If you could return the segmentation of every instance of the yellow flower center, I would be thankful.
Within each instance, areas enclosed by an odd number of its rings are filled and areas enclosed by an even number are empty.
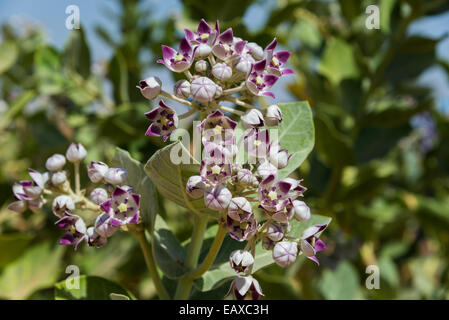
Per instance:
[[[268,197],[271,198],[269,199],[273,201],[277,199],[277,193],[274,191],[270,191],[268,195]]]
[[[255,147],[256,146],[257,147],[261,145],[259,144],[263,143],[259,140],[255,140],[253,143]]]
[[[209,34],[205,33],[200,35],[200,39],[203,40],[203,41],[208,39],[209,38]]]
[[[126,204],[125,203],[121,203],[117,208],[118,209],[120,213],[125,213],[127,210],[128,209]]]
[[[255,80],[256,80],[256,84],[259,85],[263,85],[264,82],[262,77],[259,75],[258,75]]]
[[[221,169],[218,165],[214,165],[211,169],[212,170],[212,174],[220,174],[221,170]]]
[[[169,121],[166,117],[162,117],[161,120],[161,124],[165,126]]]
[[[276,57],[273,57],[272,60],[273,65],[277,67],[278,65],[279,67],[280,62],[279,61]]]
[[[184,58],[185,57],[181,54],[179,54],[174,57],[174,61],[177,62],[182,61]]]
[[[232,49],[231,48],[228,44],[223,44],[223,47],[227,53],[228,52]]]
[[[221,134],[223,128],[219,125],[218,126],[217,124],[213,130],[215,135]]]

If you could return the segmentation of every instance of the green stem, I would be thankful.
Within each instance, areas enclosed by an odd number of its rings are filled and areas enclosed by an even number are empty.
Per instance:
[[[152,279],[157,291],[157,293],[160,299],[165,300],[170,299],[169,295],[166,290],[164,286],[157,270],[157,267],[152,254],[152,250],[150,244],[149,244],[145,235],[145,230],[136,229],[134,230],[130,230],[136,237],[138,239],[147,267]]]
[[[206,257],[197,269],[196,269],[187,275],[192,279],[196,279],[202,276],[206,272],[207,272],[212,265],[220,249],[224,239],[227,233],[227,230],[224,224],[219,224],[219,228],[212,244]]]
[[[197,267],[198,261],[202,246],[205,231],[207,227],[208,217],[206,216],[198,216],[193,231],[190,244],[188,248],[187,255],[185,263],[185,267],[189,270],[193,270]],[[187,275],[180,278],[176,291],[175,295],[175,299],[179,300],[183,300],[188,299],[190,294],[193,283],[193,279]]]

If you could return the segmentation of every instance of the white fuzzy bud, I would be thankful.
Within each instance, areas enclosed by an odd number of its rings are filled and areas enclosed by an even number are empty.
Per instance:
[[[58,171],[62,169],[66,163],[66,160],[64,156],[60,154],[55,154],[53,155],[47,159],[45,166],[46,166],[47,170],[52,171]]]
[[[122,168],[119,168],[115,167],[113,168],[109,168],[105,174],[104,177],[105,181],[108,183],[115,185],[119,184],[123,184],[126,180],[128,176],[128,174],[126,170]]]
[[[201,177],[202,176],[191,176],[188,180],[186,186],[186,191],[192,198],[197,199],[201,198],[204,194],[205,184]]]
[[[90,194],[90,198],[94,203],[99,205],[104,202],[109,198],[106,190],[102,188],[95,188]]]
[[[274,246],[273,253],[273,258],[277,264],[281,266],[282,267],[286,267],[290,265],[296,260],[298,253],[298,247],[297,243],[293,242],[283,241],[278,243]]]
[[[68,161],[73,163],[77,163],[81,161],[86,157],[87,153],[87,152],[83,145],[79,143],[72,143],[69,147],[66,152],[66,157]]]
[[[182,80],[180,80],[175,83],[173,91],[176,97],[187,99],[190,95],[191,90],[191,86],[190,82],[184,79]]]
[[[199,73],[203,73],[207,71],[208,65],[208,63],[204,60],[200,60],[195,63],[195,71]]]
[[[232,76],[232,70],[230,66],[225,63],[218,63],[214,65],[212,69],[212,73],[217,80],[224,81],[229,80]]]
[[[53,173],[51,177],[51,181],[54,186],[58,186],[62,184],[67,181],[67,175],[65,171],[61,171]]]

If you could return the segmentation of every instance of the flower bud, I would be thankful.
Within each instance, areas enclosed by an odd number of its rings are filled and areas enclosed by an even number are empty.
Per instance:
[[[241,58],[235,61],[233,67],[234,67],[234,71],[243,75],[246,77],[250,71],[252,66],[252,65],[255,61],[251,58],[244,57],[242,56]]]
[[[298,254],[298,245],[296,242],[282,241],[283,242],[279,242],[274,246],[273,253],[273,258],[276,263],[280,266],[282,267],[286,267],[293,263],[296,259]]]
[[[266,232],[268,239],[269,237],[272,241],[276,242],[280,241],[284,237],[284,233],[282,228],[279,224],[275,223],[270,223],[267,228],[267,232]]]
[[[66,153],[66,157],[68,161],[73,163],[77,163],[81,161],[86,157],[87,153],[87,152],[83,145],[79,143],[72,143],[69,147]]]
[[[310,216],[311,216],[310,209],[306,204],[305,202],[298,200],[294,200],[292,204],[292,206],[291,210],[293,213],[295,218],[299,221],[305,221],[309,220]]]
[[[205,189],[204,198],[206,206],[211,209],[219,211],[226,209],[229,205],[232,198],[232,194],[227,188],[222,185],[219,185],[214,187],[209,187]]]
[[[266,179],[268,176],[273,175],[276,177],[277,175],[278,169],[272,164],[268,161],[265,161],[259,165],[257,169],[257,173],[263,178],[261,179]]]
[[[39,212],[37,211],[41,210],[41,209],[43,205],[43,201],[40,198],[36,199],[27,201],[28,208],[32,211],[35,212]]]
[[[247,169],[242,169],[237,172],[236,180],[237,182],[238,183],[244,186],[251,186],[253,181],[253,176],[251,171]]]
[[[225,63],[218,63],[214,65],[212,69],[212,73],[217,80],[224,81],[229,80],[232,76],[232,70],[230,66]]]
[[[249,129],[255,127],[260,127],[264,126],[264,119],[262,113],[257,109],[252,109],[248,111],[242,116],[241,115],[241,119],[244,129]]]
[[[275,244],[271,239],[267,237],[263,237],[262,242],[262,247],[266,250],[271,250],[273,249]]]
[[[243,197],[236,197],[231,199],[231,201],[228,208],[228,216],[234,220],[241,222],[247,221],[253,214],[252,210],[251,205],[247,199]]]
[[[90,179],[93,183],[98,183],[102,181],[105,175],[109,168],[105,163],[98,161],[92,161],[89,166],[88,169],[88,175]]]
[[[287,166],[291,156],[289,156],[288,151],[287,149],[280,149],[280,147],[279,143],[275,144],[270,144],[268,154],[268,160],[275,166],[280,169],[284,168]]]
[[[96,220],[95,223],[95,231],[101,236],[107,238],[111,236],[118,230],[118,226],[112,226],[110,223],[110,218],[109,214],[105,213],[99,215]]]
[[[254,263],[254,258],[250,252],[242,250],[234,250],[230,255],[229,261],[230,261],[231,268],[232,268],[238,273],[245,273],[250,270],[250,269]]]
[[[66,160],[64,156],[60,154],[54,154],[54,155],[48,158],[46,162],[46,166],[47,170],[52,171],[58,171],[62,169],[66,163]]]
[[[67,181],[67,173],[64,171],[60,171],[53,173],[51,177],[51,181],[54,186],[58,186],[62,184]]]
[[[204,194],[204,190],[206,186],[205,182],[202,180],[201,176],[191,176],[188,180],[186,186],[186,191],[192,198],[197,199],[201,198]]]
[[[128,174],[126,170],[122,168],[115,167],[113,168],[109,168],[106,172],[104,176],[104,178],[106,182],[114,185],[121,184],[125,182],[128,176]]]
[[[162,83],[160,79],[157,77],[149,77],[144,80],[140,80],[139,85],[136,87],[139,88],[143,96],[148,99],[151,100],[155,98],[160,94],[161,90]]]
[[[258,44],[253,42],[250,42],[246,44],[246,47],[249,51],[252,57],[253,57],[257,60],[262,60],[264,57],[264,50]]]
[[[174,93],[176,97],[187,99],[190,95],[191,90],[191,86],[190,82],[184,79],[177,81],[174,86]]]
[[[90,194],[90,198],[95,204],[99,205],[104,202],[108,199],[108,194],[106,190],[102,188],[95,188]]]
[[[56,216],[61,217],[63,216],[65,211],[72,212],[75,208],[75,204],[72,198],[66,195],[61,195],[56,197],[53,201],[52,208],[53,212]]]
[[[269,126],[278,126],[282,121],[283,117],[282,113],[280,109],[277,105],[271,105],[267,108],[265,116],[266,125]]]
[[[27,208],[27,202],[23,200],[18,200],[13,202],[8,205],[7,209],[14,211],[18,213],[23,213]]]
[[[195,63],[195,71],[199,73],[203,73],[207,71],[208,65],[208,63],[204,60],[200,60]]]
[[[212,49],[208,44],[202,43],[200,44],[199,44],[196,50],[195,55],[196,58],[200,58],[201,59],[206,57],[211,53]]]
[[[39,198],[42,193],[43,189],[34,182],[30,181],[22,181],[21,184],[23,188],[24,192],[29,198],[34,200],[35,199]]]
[[[217,85],[210,79],[206,77],[198,77],[193,80],[191,84],[191,92],[194,99],[199,101],[202,102],[208,102],[213,100],[217,90]]]

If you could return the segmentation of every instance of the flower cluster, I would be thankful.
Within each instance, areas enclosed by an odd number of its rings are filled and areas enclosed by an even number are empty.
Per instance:
[[[20,213],[28,208],[34,211],[40,210],[45,203],[52,203],[52,211],[58,219],[55,224],[65,232],[60,240],[60,245],[73,245],[75,249],[84,241],[90,246],[101,247],[106,243],[108,238],[114,234],[119,228],[128,224],[139,222],[140,195],[133,193],[133,188],[125,183],[127,179],[126,169],[111,167],[102,162],[92,161],[87,168],[88,177],[92,183],[101,185],[91,189],[89,198],[85,197],[86,190],[81,190],[79,183],[79,166],[88,153],[81,144],[72,143],[67,151],[66,155],[56,154],[48,158],[45,166],[48,171],[43,174],[29,168],[30,181],[21,181],[13,185],[13,190],[15,201],[8,206],[9,209]],[[75,191],[73,191],[69,178],[69,171],[64,169],[67,161],[74,165]]]
[[[291,220],[306,221],[311,217],[310,210],[304,201],[298,200],[307,189],[301,185],[302,181],[290,178],[278,179],[278,170],[287,166],[291,156],[286,149],[281,149],[278,141],[270,141],[269,129],[261,129],[262,126],[278,124],[282,122],[282,111],[274,104],[265,112],[265,116],[258,109],[253,109],[241,117],[242,123],[248,128],[243,138],[243,143],[236,142],[234,132],[237,123],[218,110],[206,117],[197,128],[201,132],[205,155],[201,164],[200,175],[190,177],[186,186],[186,192],[194,199],[204,198],[205,205],[209,208],[225,214],[226,224],[230,236],[237,241],[248,241],[248,250],[234,251],[230,257],[230,265],[239,275],[233,283],[231,287],[237,299],[248,297],[257,298],[263,295],[257,280],[250,276],[254,262],[254,245],[260,240],[264,249],[272,251],[274,261],[284,268],[293,263],[299,254],[303,254],[310,259],[318,263],[316,253],[324,249],[326,245],[316,237],[327,225],[315,225],[306,229],[300,238],[296,239],[288,236]],[[235,162],[236,156],[242,146],[248,157],[244,163]],[[262,212],[262,223],[257,222],[255,210]]]
[[[282,110],[275,104],[261,110],[249,103],[257,96],[275,98],[270,89],[281,76],[294,73],[285,66],[290,55],[288,51],[276,50],[276,38],[264,49],[258,45],[234,36],[231,28],[220,33],[218,21],[213,28],[202,19],[196,32],[185,30],[186,36],[180,43],[178,50],[162,45],[163,59],[157,60],[173,72],[185,74],[186,78],[175,83],[173,94],[163,91],[161,81],[154,76],[141,81],[138,86],[145,98],[152,99],[162,96],[182,103],[193,109],[183,115],[177,116],[176,112],[161,100],[158,107],[145,115],[152,122],[146,135],[163,136],[164,142],[177,127],[179,120],[200,111],[203,119],[197,127],[200,133],[204,150],[199,175],[191,176],[186,185],[186,193],[195,199],[203,198],[205,206],[220,213],[230,236],[239,242],[248,241],[245,249],[232,252],[230,256],[230,264],[237,274],[229,291],[238,299],[252,298],[257,299],[263,295],[260,285],[251,275],[255,259],[255,245],[260,241],[264,249],[271,250],[274,261],[282,267],[288,267],[301,254],[318,263],[316,253],[324,249],[326,245],[317,237],[327,225],[314,225],[306,229],[299,238],[289,236],[292,219],[307,221],[311,215],[309,207],[299,199],[306,190],[301,180],[289,178],[279,179],[278,170],[287,167],[291,156],[286,149],[282,149],[279,141],[270,138],[270,132],[283,122]],[[238,123],[225,115],[223,111],[237,115],[246,131],[243,137],[237,141],[235,131]],[[231,102],[246,109],[246,112],[222,106],[220,102]],[[246,161],[240,161],[239,152],[246,154]]]
[[[281,76],[294,73],[291,69],[284,67],[290,55],[290,51],[276,50],[277,42],[276,38],[264,49],[256,43],[246,41],[240,38],[235,37],[231,28],[221,32],[217,21],[215,26],[210,26],[205,20],[201,20],[196,32],[185,29],[185,37],[181,40],[178,50],[162,45],[162,58],[157,61],[166,66],[170,71],[185,74],[186,78],[176,82],[173,89],[173,94],[163,91],[161,80],[154,76],[141,81],[137,86],[145,98],[152,100],[159,96],[165,97],[184,104],[196,111],[210,113],[218,109],[230,111],[219,103],[223,101],[230,101],[244,107],[253,107],[244,101],[259,96],[275,97],[269,90]],[[163,101],[159,101],[159,107],[147,113],[146,117],[153,122],[145,134],[152,136],[162,136],[165,142],[178,125],[178,120],[193,113],[178,116],[175,111]],[[277,114],[267,114],[267,121],[277,121]],[[229,112],[241,114],[237,109]],[[235,98],[235,94],[240,94],[239,98]]]

